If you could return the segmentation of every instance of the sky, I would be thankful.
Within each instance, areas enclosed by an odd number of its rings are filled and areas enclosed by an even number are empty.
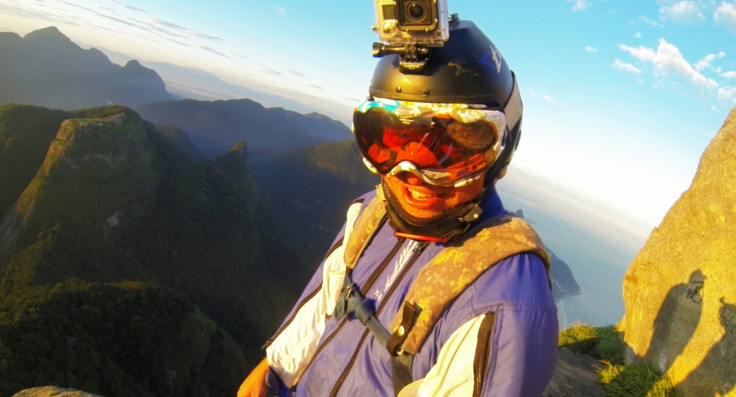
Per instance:
[[[702,153],[736,103],[736,0],[704,0],[682,1],[660,0],[448,0],[449,12],[476,23],[496,45],[518,77],[524,108],[522,140],[512,164],[587,196],[626,219],[631,216],[645,228],[656,227],[673,204],[690,185]],[[229,83],[293,98],[305,105],[349,124],[353,107],[365,98],[376,59],[371,56],[371,44],[379,39],[372,29],[375,19],[373,0],[328,1],[278,0],[265,1],[239,0],[215,1],[175,0],[0,0],[0,31],[23,34],[53,25],[83,48],[95,47],[109,54],[123,54],[143,62],[163,62],[213,73]]]

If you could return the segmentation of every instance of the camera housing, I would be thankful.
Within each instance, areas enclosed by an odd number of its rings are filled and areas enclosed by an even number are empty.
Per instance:
[[[380,40],[391,45],[412,45],[441,46],[449,37],[447,0],[375,0],[377,23],[372,27],[378,35]]]

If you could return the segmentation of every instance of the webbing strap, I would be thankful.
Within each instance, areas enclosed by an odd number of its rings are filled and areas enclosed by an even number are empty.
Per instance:
[[[352,280],[349,273],[345,276],[343,288],[340,296],[335,307],[334,314],[336,319],[339,320],[346,316],[353,315],[374,334],[374,338],[385,347],[391,334],[383,326],[375,315],[375,308],[372,302],[364,297],[357,286]]]
[[[386,221],[386,211],[383,200],[379,195],[380,189],[377,189],[377,195],[365,207],[361,212],[354,224],[352,231],[346,240],[346,244],[343,257],[348,273],[352,270],[365,249],[372,239],[375,233],[380,229],[382,224]]]
[[[414,356],[407,354],[400,354],[392,357],[392,375],[394,390],[394,396],[398,396],[399,392],[405,387],[413,381],[412,369]]]
[[[501,260],[520,253],[531,252],[539,256],[543,261],[549,273],[549,258],[539,237],[523,219],[510,216],[491,218],[475,228],[476,232],[450,244],[421,269],[411,286],[402,304],[402,308],[398,311],[389,328],[392,332],[392,339],[395,335],[404,334],[398,348],[410,354],[416,354],[447,306],[483,273]],[[419,308],[419,312],[411,329],[406,329],[405,320],[405,311]]]

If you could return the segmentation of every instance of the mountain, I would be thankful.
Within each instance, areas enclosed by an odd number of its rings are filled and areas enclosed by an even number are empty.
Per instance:
[[[626,310],[618,326],[628,349],[627,361],[647,364],[667,375],[685,396],[735,395],[736,391],[736,370],[733,364],[733,353],[736,348],[736,289],[733,284],[736,279],[736,251],[733,246],[736,233],[736,155],[736,107],[734,107],[715,136],[704,151],[691,185],[672,206],[658,227],[653,230],[646,242],[627,270],[622,284]]]
[[[136,110],[145,119],[155,124],[163,124],[175,126],[185,131],[202,155],[208,158],[222,152],[238,141],[246,141],[253,156],[267,156],[277,153],[284,153],[300,148],[351,138],[350,130],[343,123],[315,113],[305,115],[280,108],[266,108],[254,101],[247,99],[234,100],[200,101],[195,100],[165,101],[138,106]]]
[[[320,106],[325,101],[318,98],[297,98],[288,95],[271,93],[264,91],[260,91],[244,86],[226,82],[214,74],[202,70],[184,67],[168,63],[145,61],[144,65],[153,69],[163,78],[166,83],[168,91],[177,96],[184,98],[200,100],[211,100],[249,98],[267,107],[282,107],[302,113],[309,113],[315,111],[315,105]],[[350,115],[350,106],[346,104],[344,110],[336,114],[329,106],[322,106],[318,111],[328,114],[340,120]],[[127,62],[128,56],[106,49],[105,53],[113,59],[118,59]]]
[[[0,375],[0,391],[4,397],[31,386],[65,385],[107,395],[152,397],[165,396],[232,396],[245,368],[241,350],[232,338],[188,301],[170,290],[140,282],[96,283],[69,280],[51,287],[38,287],[26,289],[20,294],[0,300]]]
[[[142,66],[138,61],[130,61],[124,66],[115,65],[100,51],[93,48],[85,50],[78,46],[53,26],[31,32],[22,37],[14,33],[0,33],[0,86],[0,104],[9,103],[32,104],[56,109],[71,110],[87,107],[115,104],[135,106],[151,102],[174,99],[167,91],[164,82],[156,72]]]
[[[345,220],[345,215],[348,207],[355,198],[373,189],[380,181],[379,177],[371,172],[362,164],[361,155],[354,140],[349,140],[300,149],[287,153],[254,161],[251,167],[253,175],[262,191],[264,197],[270,204],[274,211],[290,228],[294,234],[294,239],[302,244],[301,248],[316,265],[323,257]]]
[[[121,371],[110,373],[75,371],[56,358],[43,365],[30,365],[46,357],[47,350],[13,342],[26,329],[35,330],[42,347],[98,335],[108,343],[114,329],[124,332],[143,316],[139,336],[152,345],[189,338],[177,324],[206,316],[222,330],[200,335],[204,338],[216,338],[217,343],[178,346],[195,361],[203,355],[232,364],[233,372],[221,371],[217,382],[212,371],[201,373],[196,365],[184,379],[208,383],[210,395],[233,395],[245,370],[261,359],[260,344],[270,336],[297,297],[311,269],[304,266],[302,254],[295,250],[289,229],[281,223],[264,202],[247,165],[248,149],[244,142],[233,146],[227,153],[208,161],[196,161],[181,153],[162,133],[129,108],[117,106],[65,112],[24,105],[0,105],[0,163],[3,167],[0,195],[3,203],[0,236],[0,359],[0,379],[22,381],[25,388],[45,380],[62,379],[70,386],[111,395],[127,395],[131,367],[149,368],[125,353],[129,345],[111,345],[106,352],[101,344],[80,350],[78,362],[102,362]],[[171,313],[173,322],[149,319],[133,307],[121,308],[130,316],[109,320],[104,308],[114,305],[146,307],[153,294],[162,295],[162,302],[184,300],[200,308],[202,315],[185,305]],[[69,295],[70,291],[104,289],[101,299],[63,305],[53,297]],[[80,320],[57,337],[49,324],[59,318]],[[159,378],[141,386],[156,395],[182,395],[173,390],[159,390]],[[228,343],[231,334],[241,350],[240,359],[223,350]],[[129,291],[129,282],[150,284],[143,293]],[[162,346],[160,363],[178,361]],[[0,395],[8,395],[16,383],[0,383]],[[5,376],[18,368],[25,371],[27,377]],[[87,314],[103,322],[81,321]],[[136,295],[125,302],[119,296]],[[49,373],[68,374],[49,378]],[[83,285],[67,284],[74,279]],[[21,356],[28,364],[18,364]],[[193,348],[206,350],[186,353]]]

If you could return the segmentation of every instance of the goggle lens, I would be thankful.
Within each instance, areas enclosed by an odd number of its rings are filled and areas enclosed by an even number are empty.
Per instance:
[[[465,104],[443,104],[404,102],[392,100],[377,99],[365,102],[356,108],[353,118],[353,128],[359,148],[372,171],[384,175],[407,171],[419,176],[429,183],[444,186],[461,185],[477,177],[490,167],[503,149],[502,143],[506,132],[506,120],[503,113],[497,110],[478,108]]]

